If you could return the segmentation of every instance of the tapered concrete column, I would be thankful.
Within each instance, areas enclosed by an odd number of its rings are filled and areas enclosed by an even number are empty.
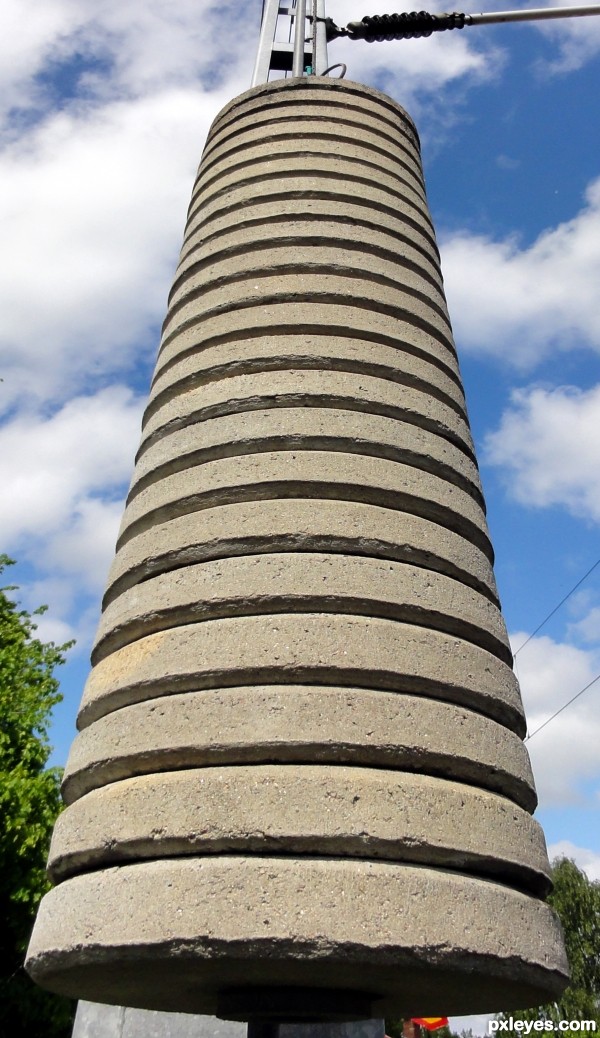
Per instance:
[[[471,1013],[537,1004],[555,997],[565,984],[566,965],[559,928],[544,900],[550,884],[543,834],[530,815],[537,801],[522,737],[526,726],[492,571],[492,550],[412,121],[392,99],[357,84],[310,77],[252,89],[226,107],[212,126],[196,184],[129,494],[64,786],[67,808],[58,821],[49,858],[55,888],[42,903],[27,968],[38,982],[73,996],[147,1008],[245,1017],[322,1019]]]

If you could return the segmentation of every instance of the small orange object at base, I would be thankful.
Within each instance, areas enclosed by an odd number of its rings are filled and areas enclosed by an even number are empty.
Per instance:
[[[411,1018],[413,1022],[423,1027],[430,1032],[448,1025],[448,1018],[444,1017],[434,1017],[432,1018]]]

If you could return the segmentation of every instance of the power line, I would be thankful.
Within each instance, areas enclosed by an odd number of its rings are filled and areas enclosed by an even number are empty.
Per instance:
[[[527,742],[537,734],[585,692],[595,684],[600,678],[600,674],[599,674],[558,710],[540,726],[527,736],[524,741]]]
[[[571,589],[550,613],[544,619],[522,644],[513,655],[514,660],[518,654],[545,625],[548,621],[562,606],[596,568],[600,563],[600,557]]]
[[[518,654],[533,638],[581,585],[587,578],[600,564],[599,558],[578,581],[542,621],[534,631],[528,637],[516,651],[512,656],[515,661]],[[526,737],[525,742],[529,741],[533,736],[537,734],[577,699],[600,679],[600,673],[597,676],[551,716],[541,725]]]

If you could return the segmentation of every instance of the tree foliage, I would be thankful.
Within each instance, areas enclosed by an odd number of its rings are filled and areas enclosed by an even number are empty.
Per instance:
[[[51,831],[60,808],[59,769],[46,767],[51,748],[47,739],[51,710],[61,699],[53,669],[64,662],[64,652],[69,646],[42,642],[35,637],[36,626],[33,617],[44,612],[44,606],[31,614],[19,608],[6,594],[17,589],[10,587],[0,588],[0,912],[3,923],[0,940],[0,1038],[60,1038],[69,1034],[72,1021],[71,1003],[43,991],[33,984],[24,972],[23,961],[38,903],[48,888],[45,866]],[[12,560],[0,555],[0,577]]]

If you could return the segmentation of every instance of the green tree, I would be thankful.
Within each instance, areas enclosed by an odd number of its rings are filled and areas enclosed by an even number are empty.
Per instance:
[[[64,661],[64,653],[71,643],[61,646],[42,642],[35,637],[36,626],[31,615],[19,609],[6,593],[17,589],[10,586],[0,589],[0,916],[2,920],[0,943],[0,1038],[62,1038],[69,1035],[73,1017],[73,1004],[36,987],[23,970],[24,956],[39,901],[48,888],[45,865],[52,827],[60,809],[59,770],[46,767],[51,748],[47,739],[51,710],[61,699],[53,670]],[[0,555],[0,576],[13,560]],[[43,607],[34,612],[33,617],[44,612]]]
[[[552,873],[554,888],[548,899],[561,921],[564,932],[566,949],[571,975],[570,983],[558,1002],[511,1013],[514,1020],[542,1020],[557,1023],[563,1020],[593,1020],[600,1027],[600,882],[590,880],[571,859],[561,858],[553,862]],[[565,1038],[580,1032],[562,1031]],[[507,1018],[509,1014],[501,1014],[500,1019]]]

